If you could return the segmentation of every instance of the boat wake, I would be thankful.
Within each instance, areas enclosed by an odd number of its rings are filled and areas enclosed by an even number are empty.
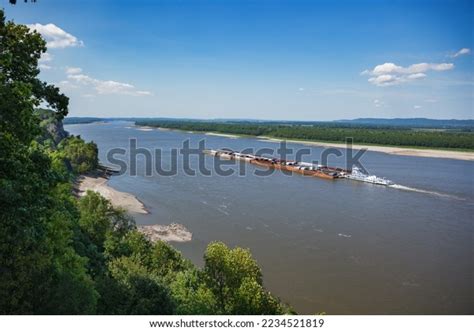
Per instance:
[[[454,195],[442,193],[434,191],[425,190],[396,184],[389,180],[385,178],[381,178],[374,175],[368,175],[361,172],[357,167],[353,167],[352,172],[344,177],[351,180],[352,180],[374,184],[381,185],[391,188],[399,189],[400,190],[421,193],[439,197],[443,198],[447,198],[459,200],[465,200],[465,199]]]
[[[391,188],[393,188],[401,190],[415,192],[432,195],[444,198],[449,198],[459,200],[466,200],[462,198],[454,195],[442,193],[439,192],[426,190],[414,188],[406,186],[395,184],[391,185],[388,186]]]

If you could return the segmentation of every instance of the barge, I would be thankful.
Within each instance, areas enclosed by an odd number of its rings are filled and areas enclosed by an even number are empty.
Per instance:
[[[389,180],[372,175],[368,175],[363,173],[356,167],[350,170],[347,170],[342,168],[297,161],[291,161],[275,158],[237,152],[230,150],[204,150],[203,152],[210,155],[224,159],[241,161],[250,163],[262,167],[278,169],[284,171],[288,171],[300,174],[304,176],[315,177],[332,180],[340,178],[379,185],[388,186],[394,185],[394,183]]]
[[[229,150],[204,150],[204,153],[217,157],[225,159],[244,161],[262,167],[271,168],[298,173],[304,176],[317,177],[327,179],[334,179],[343,177],[349,172],[340,168],[336,168],[320,165],[310,163],[284,160],[281,159],[241,153]]]

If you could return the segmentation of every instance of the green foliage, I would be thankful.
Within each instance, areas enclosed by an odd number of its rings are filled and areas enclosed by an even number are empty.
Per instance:
[[[215,242],[208,245],[204,257],[205,263],[204,270],[207,285],[214,295],[217,301],[217,307],[222,314],[280,314],[284,312],[284,307],[268,292],[263,289],[261,270],[256,262],[252,257],[249,250],[240,248],[230,249],[224,244],[220,242]]]
[[[53,271],[53,277],[48,296],[44,299],[44,305],[37,310],[36,313],[50,314],[91,314],[95,313],[98,296],[94,283],[88,274],[84,266],[86,259],[79,257],[75,251],[70,247],[66,247],[62,252],[61,258],[58,262],[57,269]]]
[[[170,285],[172,295],[176,305],[176,313],[182,315],[210,315],[219,313],[215,296],[211,290],[207,286],[204,280],[204,273],[195,269],[192,269],[176,273],[174,281]]]
[[[23,143],[29,143],[39,132],[37,117],[33,116],[33,108],[43,102],[49,105],[56,113],[59,119],[67,115],[68,98],[59,92],[57,88],[41,81],[36,77],[39,73],[38,64],[41,54],[46,51],[45,42],[38,33],[31,33],[28,27],[5,21],[3,9],[0,13],[0,112],[1,119],[0,124],[0,132],[10,134]]]
[[[69,161],[75,173],[83,173],[91,171],[96,169],[98,165],[98,152],[97,145],[93,142],[89,142],[87,143],[79,137],[71,136],[61,141],[58,147],[62,153],[63,157]]]
[[[78,206],[80,213],[79,226],[89,237],[92,243],[98,247],[102,252],[104,242],[108,232],[111,231],[112,226],[111,221],[114,211],[110,202],[99,194],[89,190],[87,195],[80,199]]]
[[[63,155],[60,151],[52,150],[48,145],[47,152],[51,161],[51,166],[53,173],[57,176],[57,180],[63,182],[68,181],[73,179],[75,177],[71,173],[71,167],[70,163]]]
[[[190,263],[183,258],[182,254],[163,241],[159,241],[154,244],[151,255],[151,265],[154,273],[161,277],[165,279],[173,279],[176,273],[190,269],[192,267]]]
[[[31,33],[26,26],[5,22],[3,11],[0,11],[0,151],[0,243],[0,313],[67,313],[76,314],[94,311],[97,294],[85,267],[86,260],[79,256],[71,246],[76,221],[70,186],[65,187],[61,180],[61,174],[56,173],[45,147],[33,140],[40,132],[39,119],[34,113],[34,108],[41,103],[47,104],[58,118],[66,116],[68,99],[52,86],[40,81],[37,77],[39,71],[37,67],[38,59],[45,50],[45,43],[37,33]]]
[[[345,143],[347,138],[352,138],[355,144],[372,144],[402,146],[411,146],[431,148],[454,148],[474,150],[474,133],[455,130],[448,131],[442,130],[417,130],[405,128],[381,127],[383,128],[358,126],[354,127],[347,124],[335,123],[302,124],[298,123],[285,124],[267,123],[226,123],[194,121],[171,121],[149,120],[137,120],[136,124],[141,125],[177,129],[188,131],[214,132],[260,136],[267,136],[279,138],[319,141],[338,142]]]
[[[150,273],[146,267],[136,262],[133,258],[127,257],[122,257],[110,262],[109,269],[111,275],[116,281],[118,285],[126,294],[128,304],[125,307],[125,314],[173,314],[173,304],[170,296],[168,287],[161,283],[160,279]]]
[[[81,313],[93,311],[97,294],[86,271],[85,262],[71,247],[72,237],[77,215],[74,210],[75,203],[72,199],[70,185],[66,183],[59,183],[50,165],[50,161],[41,146],[34,143],[28,148],[16,145],[15,151],[9,150],[7,159],[2,160],[0,199],[1,206],[0,223],[0,251],[2,271],[0,275],[0,311],[4,313]],[[62,306],[61,310],[57,311],[57,306]],[[75,292],[68,292],[73,287]],[[14,144],[7,147],[14,148]]]
[[[124,235],[120,235],[116,232],[110,233],[105,242],[105,254],[108,259],[118,258],[122,256],[131,257],[135,261],[145,266],[150,266],[152,245],[143,234],[135,230],[129,229]]]

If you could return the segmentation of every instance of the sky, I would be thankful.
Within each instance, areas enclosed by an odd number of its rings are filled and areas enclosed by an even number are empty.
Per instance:
[[[341,1],[262,0],[258,1],[191,1],[147,1],[39,0],[35,3],[18,2],[14,7],[5,0],[0,0],[8,19],[36,30],[47,40],[48,51],[41,60],[41,78],[60,87],[70,98],[70,116],[125,117],[221,118],[236,118],[290,120],[330,120],[366,117],[423,117],[445,119],[474,119],[474,74],[473,1]]]

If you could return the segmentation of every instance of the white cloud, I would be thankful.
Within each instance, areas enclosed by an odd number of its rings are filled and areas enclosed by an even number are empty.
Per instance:
[[[414,105],[413,108],[416,109],[420,109],[423,107],[419,105]]]
[[[52,66],[48,64],[47,63],[51,62],[53,58],[51,54],[46,52],[42,54],[41,57],[38,62],[39,62],[38,68],[45,70],[48,70],[52,68]]]
[[[403,68],[400,66],[398,66],[393,63],[383,63],[385,64],[377,65],[372,71],[368,70],[364,71],[369,74],[376,75],[380,75],[390,73],[395,73],[401,71]]]
[[[461,55],[465,55],[470,54],[471,50],[468,48],[463,48],[458,51],[459,52],[454,53],[451,57],[455,58],[461,56]]]
[[[369,82],[379,86],[384,86],[397,84],[398,79],[397,76],[384,74],[385,75],[381,75],[374,77],[372,77],[368,79]]]
[[[454,69],[454,64],[450,63],[423,63],[413,64],[407,67],[400,66],[393,63],[385,63],[376,66],[371,70],[365,70],[360,74],[374,76],[368,79],[368,81],[373,84],[379,86],[386,86],[395,85],[424,78],[428,75],[424,74],[429,71],[444,71]]]
[[[114,81],[109,80],[107,81],[97,81],[96,85],[96,89],[99,94],[124,94],[133,93],[134,87],[133,85],[126,83],[122,83]]]
[[[152,94],[152,93],[148,91],[139,90],[135,92],[137,93],[136,94],[139,96],[151,96]]]
[[[131,84],[125,83],[109,80],[101,80],[90,77],[90,76],[79,73],[75,74],[68,74],[68,79],[80,84],[88,86],[92,86],[98,94],[106,95],[107,94],[114,94],[136,96],[149,96],[153,94],[148,91],[138,90]],[[76,69],[81,69],[79,68],[73,68]]]
[[[65,31],[60,28],[54,24],[50,23],[45,25],[39,23],[26,25],[33,31],[35,30],[40,33],[47,42],[47,48],[60,48],[75,47],[79,47],[84,45],[84,43],[76,37]]]
[[[82,72],[82,69],[78,67],[66,67],[66,71],[65,69],[66,74],[70,75],[79,74]]]
[[[100,94],[118,94],[136,96],[150,96],[151,92],[146,91],[138,90],[132,85],[127,83],[123,83],[110,80],[106,81],[96,81],[95,87],[96,91]]]
[[[408,80],[412,80],[421,79],[426,77],[426,74],[422,73],[413,73],[415,74],[411,74],[406,77]]]
[[[65,90],[69,90],[78,88],[78,86],[67,80],[65,80],[58,82],[56,85],[60,87],[61,89]]]
[[[49,62],[51,62],[53,58],[53,57],[50,53],[46,52],[42,54],[40,59],[39,60],[40,63]]]
[[[386,74],[411,74],[424,73],[430,70],[439,71],[451,70],[450,69],[454,68],[454,64],[450,63],[423,63],[413,64],[407,67],[399,66],[393,63],[385,63],[377,66],[373,70],[369,70],[363,71],[375,76]]]
[[[68,78],[77,82],[85,85],[90,84],[94,84],[99,81],[97,80],[96,80],[86,75],[82,74],[72,74],[68,75]]]

